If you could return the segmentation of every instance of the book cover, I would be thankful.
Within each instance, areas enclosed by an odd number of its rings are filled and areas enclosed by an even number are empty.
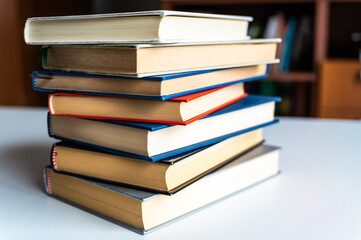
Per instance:
[[[184,91],[172,94],[155,96],[155,95],[134,94],[124,93],[113,93],[90,91],[81,90],[65,89],[58,89],[39,87],[37,84],[37,79],[46,79],[51,80],[53,76],[59,75],[72,77],[73,76],[87,77],[98,78],[109,78],[122,80],[123,79],[131,79],[135,81],[139,80],[158,81],[158,82],[165,81],[170,81],[174,79],[195,75],[225,70],[226,69],[215,69],[211,70],[207,70],[188,72],[180,73],[166,74],[155,76],[144,77],[142,78],[118,76],[103,75],[99,75],[82,73],[71,72],[51,71],[34,71],[32,75],[32,83],[33,89],[37,91],[48,92],[61,92],[81,94],[92,95],[109,96],[120,97],[135,98],[146,99],[161,100],[163,101],[198,92],[230,85],[242,82],[246,82],[253,81],[265,78],[269,75],[266,73],[261,75],[248,78],[243,78],[225,83],[199,88],[196,88],[192,90]]]
[[[124,227],[141,234],[149,233],[167,225],[190,214],[213,204],[224,198],[236,193],[279,173],[278,160],[279,147],[263,145],[252,150],[224,166],[218,170],[207,175],[201,179],[195,182],[188,187],[171,196],[165,196],[161,194],[152,193],[135,189],[94,181],[87,180],[82,178],[61,174],[71,181],[79,182],[83,185],[94,186],[101,189],[106,192],[110,190],[115,198],[127,198],[134,202],[143,203],[160,198],[164,201],[155,207],[161,210],[168,206],[167,202],[171,203],[172,199],[183,199],[183,204],[177,207],[182,211],[170,215],[167,220],[147,229],[140,229],[116,218],[100,212],[93,209],[91,205],[82,204],[74,200],[64,197],[56,193],[57,189],[52,189],[52,181],[51,174],[55,174],[51,168],[46,167],[44,171],[44,180],[46,192],[51,196],[57,198],[91,213]],[[86,198],[91,197],[91,193],[83,189],[82,196]],[[230,175],[235,176],[234,181],[225,181]],[[97,195],[95,200],[103,203],[101,195]],[[74,194],[78,195],[77,188],[75,185]],[[197,191],[200,189],[207,189],[204,193]],[[189,201],[192,203],[189,207],[185,203]],[[214,181],[222,184],[213,185]],[[204,199],[199,202],[193,199]],[[231,184],[235,185],[232,187],[226,187]],[[243,174],[238,174],[242,171]]]
[[[211,37],[216,40],[226,39],[223,35],[233,39],[248,39],[246,33],[248,22],[252,21],[253,17],[189,12],[162,10],[155,10],[153,11],[146,11],[104,14],[82,15],[47,17],[35,17],[27,19],[24,30],[24,39],[27,44],[41,45],[50,44],[118,44],[133,42],[140,42],[151,43],[199,41]],[[171,22],[162,27],[160,26],[163,19],[172,18],[176,20],[180,17],[188,20],[180,26]],[[37,33],[48,27],[48,32],[44,39],[44,34]],[[208,19],[212,21],[209,23],[216,23],[220,22],[220,24],[204,24],[203,21]],[[76,33],[83,28],[87,28],[89,32]],[[181,32],[180,35],[171,31],[172,27]],[[205,31],[205,36],[197,34],[197,31]],[[240,30],[240,33],[232,33],[232,29]],[[115,38],[107,36],[111,33],[116,36]],[[59,22],[63,23],[62,27],[56,26]],[[144,28],[144,21],[146,22],[148,29]],[[147,33],[138,34],[146,29]],[[89,27],[89,22],[96,27]],[[138,21],[143,18],[143,23]],[[54,40],[51,35],[56,35]],[[92,32],[98,30],[94,35]],[[74,38],[72,34],[79,37]],[[44,28],[43,24],[48,24]],[[207,28],[206,32],[203,28]],[[117,26],[121,27],[115,28]]]
[[[240,100],[207,116],[202,118],[207,118],[216,116],[236,111],[265,103],[270,102],[280,102],[281,98],[277,97],[256,95],[252,94],[248,94],[247,97]],[[150,131],[155,131],[160,130],[166,128],[172,127],[172,125],[166,124],[157,123],[135,122],[126,121],[106,120],[99,120],[104,122],[131,127],[143,129]]]
[[[232,85],[211,89],[182,96],[163,101],[144,99],[133,99],[119,97],[92,95],[87,95],[71,93],[54,93],[49,95],[48,102],[50,115],[93,119],[116,120],[142,122],[162,123],[173,125],[187,125],[193,122],[229,105],[247,96],[243,88],[243,84],[240,83],[236,85]],[[61,100],[65,99],[65,103]]]
[[[157,161],[186,152],[205,146],[222,141],[222,140],[254,130],[260,128],[265,127],[278,122],[278,120],[273,120],[273,121],[264,123],[244,129],[203,141],[193,144],[192,144],[159,154],[152,156],[145,156],[133,153],[126,152],[113,149],[93,144],[66,138],[52,134],[51,119],[50,114],[48,114],[48,130],[49,136],[58,139],[82,144],[97,148],[114,154],[126,156],[150,161]],[[259,105],[265,103],[276,101],[280,101],[280,98],[274,97],[269,97],[253,95],[249,95],[248,97],[234,103],[203,118],[202,119],[209,118],[243,109],[250,107]],[[167,128],[177,127],[171,125],[155,123],[135,122],[120,121],[106,120],[88,120],[91,121],[100,121],[106,123],[141,129],[151,132],[156,131],[160,131]]]
[[[282,54],[282,60],[279,66],[279,69],[282,71],[289,71],[290,64],[291,60],[291,57],[293,49],[293,44],[295,40],[294,38],[295,36],[296,29],[297,23],[295,18],[290,18],[288,22],[288,24],[285,37],[283,53]]]
[[[43,68],[47,70],[56,70],[80,72],[85,72],[94,74],[141,77],[177,73],[229,68],[234,68],[251,66],[263,64],[269,64],[280,63],[276,56],[277,44],[281,42],[281,39],[253,39],[251,40],[191,43],[165,44],[132,44],[119,46],[105,45],[98,45],[84,46],[74,45],[44,46],[42,50],[42,60]],[[125,51],[129,55],[128,59],[125,58],[116,62],[112,59],[124,56]],[[180,55],[176,58],[173,58],[174,55]],[[123,65],[120,61],[124,61]],[[135,58],[136,55],[140,57]]]
[[[180,157],[184,154],[188,154],[190,151],[214,144],[229,138],[242,134],[261,128],[267,127],[274,124],[278,123],[280,121],[276,118],[275,120],[262,124],[229,134],[207,140],[194,144],[193,144],[173,150],[169,151],[159,154],[151,156],[146,156],[128,152],[123,151],[94,144],[86,142],[63,137],[55,135],[53,135],[50,128],[48,128],[48,132],[49,136],[56,139],[83,145],[94,148],[114,154],[134,158],[140,159],[153,162],[164,160],[175,157]],[[48,122],[48,125],[51,125],[51,121]],[[49,115],[48,116],[48,121],[49,119]]]
[[[107,177],[97,177],[89,172],[85,172],[85,168],[80,172],[71,170],[66,167],[59,167],[59,163],[56,156],[59,154],[58,147],[73,148],[76,150],[82,150],[87,151],[90,155],[99,154],[110,157],[113,155],[101,150],[72,143],[66,142],[60,142],[53,144],[51,152],[52,152],[50,162],[52,169],[58,172],[62,172],[73,176],[80,177],[85,179],[98,181],[115,185],[128,187],[146,191],[149,192],[160,193],[168,195],[172,195],[212,172],[213,172],[243,155],[244,155],[263,144],[264,140],[250,144],[244,144],[248,146],[231,157],[225,158],[225,160],[203,171],[173,188],[167,190],[148,187],[141,184],[132,184],[126,181],[116,181]],[[186,152],[179,155],[160,160],[157,164],[167,165],[170,166],[178,163],[182,168],[183,164],[182,161],[191,158],[195,159],[198,158],[204,158],[203,154],[207,154],[207,151],[212,151],[211,154],[215,154],[214,149],[216,149],[227,141],[227,140],[213,144]],[[138,165],[139,177],[142,178],[142,174],[145,169],[141,170]],[[157,169],[159,165],[152,168],[153,174],[158,172]],[[105,168],[103,169],[104,163],[99,163],[98,167],[102,168],[104,172]],[[88,160],[87,165],[92,165]],[[193,168],[200,164],[193,165]],[[208,154],[207,160],[210,160]],[[141,162],[148,163],[145,161],[139,161]],[[70,158],[76,161],[77,159]],[[168,175],[167,172],[164,177]],[[222,159],[224,157],[218,157]]]

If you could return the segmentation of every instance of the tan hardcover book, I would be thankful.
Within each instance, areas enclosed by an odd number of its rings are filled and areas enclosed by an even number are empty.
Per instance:
[[[147,192],[85,179],[55,172],[55,171],[49,168],[45,169],[45,179],[46,189],[49,195],[63,200],[76,206],[142,234],[155,230],[169,223],[208,205],[275,175],[279,172],[279,148],[265,145],[256,148],[236,159],[220,169],[202,178],[171,196],[167,195]],[[141,179],[142,175],[136,175]]]
[[[186,73],[171,74],[141,78],[124,77],[116,76],[104,76],[85,74],[78,74],[55,71],[50,72],[46,71],[38,71],[33,73],[33,88],[40,91],[54,91],[79,93],[88,94],[94,94],[120,96],[142,96],[154,99],[164,100],[194,92],[214,88],[239,82],[244,82],[266,77],[266,72],[267,68],[265,64],[238,68],[233,68],[218,70],[209,70]]]
[[[278,63],[276,56],[277,43],[281,40],[278,39],[260,39],[256,40],[238,41],[212,43],[208,42],[193,44],[160,44],[156,45],[146,44],[135,44],[126,46],[74,45],[49,46],[42,49],[42,59],[44,68],[52,70],[60,70],[82,72],[98,74],[119,75],[142,77],[169,73],[186,72],[209,69],[215,69],[256,65],[263,64]]]
[[[24,31],[25,43],[42,45],[47,44],[106,44],[128,42],[149,42],[153,43],[168,42],[177,42],[198,41],[241,40],[247,38],[247,33],[249,21],[253,21],[251,17],[235,16],[215,14],[196,13],[158,10],[159,11],[149,11],[103,14],[75,16],[45,17],[29,18],[26,23]]]
[[[154,163],[134,158],[111,154],[82,146],[62,142],[53,145],[52,154],[52,165],[55,170],[94,178],[133,186],[139,188],[147,189],[158,192],[163,192],[171,194],[183,188],[211,171],[216,169],[229,162],[233,159],[258,145],[262,142],[262,129],[258,129],[248,133],[233,137],[218,143],[174,157]]]
[[[96,119],[106,119],[160,123],[182,125],[186,125],[191,123],[239,100],[247,96],[244,91],[243,83],[238,83],[228,86],[199,92],[164,101],[147,99],[137,99],[103,96],[83,95],[62,93],[58,93],[49,95],[49,110],[52,115],[78,117]]]
[[[157,161],[177,154],[225,140],[225,139],[251,131],[275,123],[274,116],[275,102],[280,100],[279,98],[250,95],[228,106],[190,124],[188,126],[135,122],[96,120],[89,119],[50,115],[48,121],[49,135],[56,138],[80,143],[103,149],[117,154],[135,157],[152,161]]]

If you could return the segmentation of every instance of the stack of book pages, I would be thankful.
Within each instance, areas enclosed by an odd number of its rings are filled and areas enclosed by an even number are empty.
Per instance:
[[[29,18],[25,27],[25,41],[29,44],[43,45],[41,56],[44,70],[34,72],[32,78],[34,90],[49,92],[48,104],[49,112],[47,121],[49,136],[62,141],[54,143],[49,166],[45,167],[44,175],[46,191],[51,196],[86,210],[142,234],[152,231],[181,217],[272,176],[278,174],[279,148],[263,144],[262,129],[277,122],[274,116],[275,104],[280,98],[247,94],[244,89],[244,83],[267,77],[268,64],[278,63],[276,56],[278,39],[251,39],[246,35],[251,17],[168,11],[148,11],[127,13],[57,17]]]

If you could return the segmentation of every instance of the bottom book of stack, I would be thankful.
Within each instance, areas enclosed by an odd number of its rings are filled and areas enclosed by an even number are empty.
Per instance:
[[[245,153],[217,170],[210,173],[172,195],[153,193],[103,182],[55,171],[50,167],[45,168],[45,184],[47,193],[52,196],[59,199],[139,233],[144,234],[159,228],[189,214],[259,182],[275,175],[279,173],[279,148],[267,145],[261,145]]]

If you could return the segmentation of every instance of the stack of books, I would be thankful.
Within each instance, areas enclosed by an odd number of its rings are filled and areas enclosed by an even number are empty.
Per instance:
[[[250,17],[244,17],[165,11],[149,11],[144,12],[98,15],[38,18],[28,19],[25,29],[26,43],[46,45],[42,48],[42,59],[45,70],[33,73],[33,86],[35,90],[51,92],[49,99],[48,129],[50,136],[63,141],[52,145],[51,165],[45,168],[45,186],[48,194],[124,226],[141,233],[152,231],[180,217],[199,209],[278,173],[278,147],[263,145],[262,128],[277,122],[274,117],[275,102],[280,98],[252,95],[245,93],[243,83],[267,76],[267,65],[279,62],[275,57],[278,39],[249,39],[247,32]]]

